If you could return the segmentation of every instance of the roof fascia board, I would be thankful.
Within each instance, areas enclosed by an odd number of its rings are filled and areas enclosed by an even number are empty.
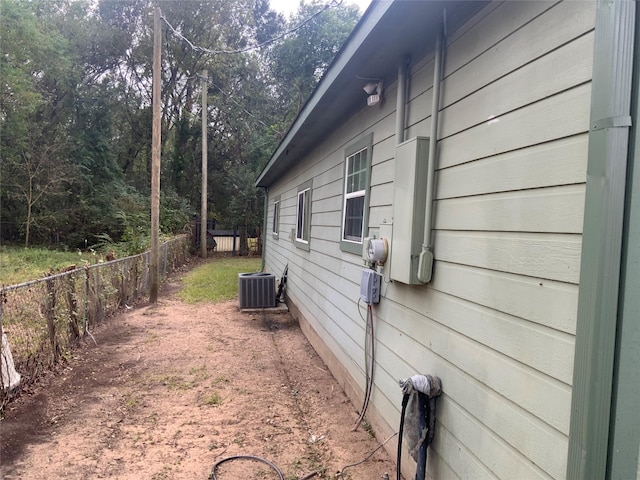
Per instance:
[[[319,106],[325,96],[346,66],[355,58],[359,50],[369,37],[374,29],[393,3],[392,1],[382,1],[372,4],[352,33],[344,47],[340,51],[297,117],[289,130],[256,181],[255,186],[267,186],[261,182],[284,153],[290,143],[315,109]]]

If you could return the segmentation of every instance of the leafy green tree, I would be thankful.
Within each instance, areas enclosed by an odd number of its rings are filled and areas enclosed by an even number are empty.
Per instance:
[[[29,246],[33,227],[46,227],[46,219],[55,214],[46,207],[53,197],[66,195],[66,187],[73,176],[73,169],[67,159],[69,139],[64,127],[68,119],[67,112],[69,101],[65,87],[72,82],[71,64],[67,41],[54,29],[47,28],[38,16],[37,5],[6,0],[2,0],[2,79],[0,83],[1,113],[1,128],[0,143],[3,158],[1,170],[3,211],[11,212],[16,216],[7,220],[21,223],[23,227],[25,244]]]
[[[289,18],[287,28],[292,29],[299,25],[303,25],[292,35],[288,36],[281,42],[275,44],[268,54],[270,70],[277,88],[277,96],[284,114],[281,123],[281,128],[288,126],[299,112],[357,22],[360,15],[358,8],[352,5],[345,6],[341,5],[326,9],[326,3],[319,0],[312,0],[308,3],[301,2],[297,12]],[[305,23],[309,18],[313,19]]]
[[[288,20],[270,8],[268,0],[173,1],[137,0],[100,0],[91,4],[81,0],[56,0],[45,2],[0,0],[2,36],[0,62],[0,184],[1,220],[21,225],[24,242],[53,242],[74,247],[90,244],[95,240],[124,241],[133,249],[148,232],[151,151],[152,9],[158,3],[163,13],[162,107],[162,160],[161,225],[164,232],[180,230],[193,212],[199,211],[201,170],[201,71],[209,70],[207,119],[209,170],[209,209],[222,225],[261,224],[263,195],[252,186],[255,178],[279,142],[291,119],[295,116],[355,23],[358,11],[350,7],[333,7],[315,16],[324,7],[318,0],[301,4],[297,14]],[[314,18],[292,34],[281,36],[309,17]]]

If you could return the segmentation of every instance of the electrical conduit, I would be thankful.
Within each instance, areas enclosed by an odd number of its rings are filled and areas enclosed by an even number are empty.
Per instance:
[[[372,307],[369,303],[367,306],[367,314],[365,332],[365,372],[366,378],[364,399],[362,408],[359,416],[351,431],[356,431],[364,418],[368,407],[374,384],[375,358],[375,343],[374,320]]]
[[[400,63],[398,68],[397,91],[396,122],[396,145],[397,145],[405,141],[404,133],[406,122],[406,108],[407,86],[407,79],[409,60],[408,56],[405,60]]]
[[[435,169],[437,157],[437,143],[440,90],[442,72],[443,52],[443,38],[445,34],[446,17],[445,19],[446,10],[443,14],[443,25],[441,30],[437,33],[434,69],[433,91],[431,121],[431,129],[429,147],[429,158],[427,176],[426,201],[424,230],[422,250],[419,257],[418,270],[417,276],[419,281],[427,284],[431,281],[434,257],[432,247],[432,218],[434,198],[435,176]]]

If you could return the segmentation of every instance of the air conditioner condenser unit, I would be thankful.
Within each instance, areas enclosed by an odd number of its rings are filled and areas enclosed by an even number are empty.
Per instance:
[[[268,308],[275,307],[276,303],[275,280],[275,275],[271,273],[259,272],[255,273],[240,273],[238,279],[239,304],[241,309],[250,308]]]

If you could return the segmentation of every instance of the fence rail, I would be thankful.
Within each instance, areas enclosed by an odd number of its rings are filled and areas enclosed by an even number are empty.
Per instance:
[[[252,225],[237,225],[231,229],[217,229],[215,221],[208,219],[206,232],[207,248],[219,253],[232,253],[233,256],[238,255],[244,255],[261,254],[261,227],[257,227]],[[201,223],[198,219],[191,224],[193,245],[192,246],[193,250],[200,250]]]
[[[87,266],[24,283],[0,288],[0,333],[6,335],[15,367],[22,377],[19,389],[34,383],[40,375],[67,356],[83,337],[90,334],[91,330],[123,306],[133,302],[136,298],[149,293],[150,284],[149,271],[150,251],[141,254],[94,265]],[[160,245],[158,267],[159,275],[163,278],[178,267],[184,264],[189,255],[190,239],[184,234]],[[8,352],[2,347],[0,370],[0,413],[14,392],[4,386],[10,384],[8,377]]]

